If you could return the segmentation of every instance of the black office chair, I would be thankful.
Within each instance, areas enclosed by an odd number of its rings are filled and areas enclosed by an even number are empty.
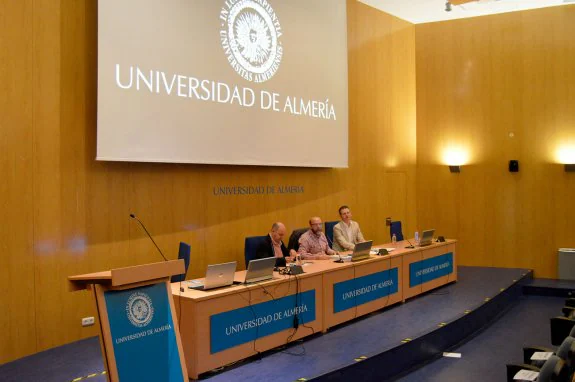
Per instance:
[[[299,248],[299,239],[303,233],[304,233],[309,229],[307,228],[302,228],[294,230],[290,236],[288,243],[288,250],[294,249],[297,252]]]
[[[189,267],[190,261],[191,246],[189,244],[182,242],[180,242],[179,246],[178,259],[183,259],[185,263],[185,271],[183,274],[177,275],[173,275],[171,278],[171,282],[179,282],[184,281]]]

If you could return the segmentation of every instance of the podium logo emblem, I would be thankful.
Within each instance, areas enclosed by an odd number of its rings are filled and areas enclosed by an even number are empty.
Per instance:
[[[151,321],[153,317],[154,311],[151,298],[145,293],[140,292],[136,292],[131,294],[127,302],[126,306],[126,310],[127,316],[129,320],[134,326],[139,327],[144,327],[148,325]]]
[[[267,0],[247,0],[231,1],[227,0],[221,10],[220,17],[221,22],[220,39],[228,61],[234,70],[246,80],[259,83],[265,82],[273,77],[279,68],[283,53],[283,49],[280,40],[282,33],[281,25],[273,9]]]

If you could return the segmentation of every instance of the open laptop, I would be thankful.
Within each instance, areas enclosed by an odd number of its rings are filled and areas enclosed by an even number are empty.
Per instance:
[[[273,271],[276,264],[276,257],[267,257],[269,258],[257,259],[251,260],[248,265],[247,271],[246,273],[245,284],[263,281],[268,280],[273,278]]]
[[[209,265],[207,269],[205,279],[203,284],[192,280],[188,286],[189,289],[202,290],[208,290],[221,287],[232,285],[234,281],[234,275],[236,270],[237,262],[235,261],[226,263]]]
[[[351,256],[351,261],[353,262],[362,260],[367,259],[370,257],[370,252],[372,245],[373,241],[369,240],[371,241],[366,241],[355,244],[354,250]]]
[[[427,230],[423,231],[422,236],[420,240],[419,246],[426,246],[432,244],[432,240],[434,235],[435,230],[433,229],[429,229],[431,230]]]

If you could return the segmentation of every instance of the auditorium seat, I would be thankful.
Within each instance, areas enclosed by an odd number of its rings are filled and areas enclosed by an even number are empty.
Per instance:
[[[528,364],[507,364],[506,367],[506,377],[507,382],[516,382],[513,377],[521,370],[528,370],[532,371],[539,372],[540,369],[538,367]]]
[[[244,250],[245,264],[246,270],[250,261],[256,258],[256,252],[259,245],[265,240],[266,236],[255,236],[251,237],[246,237],[245,240]]]
[[[572,319],[575,318],[575,307],[565,305],[562,309],[564,316],[565,317]]]
[[[340,222],[338,221],[332,221],[328,222],[325,222],[324,227],[325,225],[325,234],[328,239],[328,243],[330,248],[333,248],[333,240],[334,236],[333,234],[334,230],[334,226]]]
[[[569,381],[569,371],[565,361],[554,355],[548,359],[540,369],[540,373],[537,379],[538,382],[565,382]]]
[[[513,377],[521,370],[527,370],[540,372],[536,382],[568,382],[570,379],[569,369],[565,361],[553,354],[543,365],[541,368],[528,364],[519,364],[507,365],[507,382],[517,382]]]
[[[401,221],[392,221],[390,227],[390,241],[393,236],[394,233],[396,236],[397,241],[401,241],[404,240],[402,229]]]
[[[570,374],[572,374],[574,370],[575,362],[575,338],[571,336],[568,336],[559,347],[556,354],[558,357],[565,361],[569,370]]]
[[[557,316],[550,319],[551,335],[551,343],[556,346],[561,344],[564,338],[570,335],[575,337],[575,320],[565,317],[561,316]]]
[[[575,307],[575,298],[567,298],[565,302],[565,306],[571,307]]]
[[[555,350],[544,347],[534,346],[528,346],[523,348],[523,363],[527,364],[531,364],[538,367],[542,366],[542,361],[540,365],[531,361],[531,358],[535,352],[549,352],[554,353],[554,351]]]
[[[185,271],[183,274],[177,275],[173,275],[171,278],[171,282],[180,282],[185,280],[186,276],[189,266],[190,262],[191,246],[188,244],[184,242],[180,242],[179,246],[178,259],[183,259],[185,263]]]
[[[568,336],[558,348],[556,353],[551,349],[540,347],[534,347],[532,346],[523,348],[523,364],[507,364],[507,380],[511,382],[518,371],[523,370],[539,371],[540,375],[537,381],[567,381],[573,374],[575,362],[575,338]],[[543,352],[554,353],[551,357],[545,361],[536,361],[530,360],[534,352]],[[561,362],[557,362],[558,357]]]

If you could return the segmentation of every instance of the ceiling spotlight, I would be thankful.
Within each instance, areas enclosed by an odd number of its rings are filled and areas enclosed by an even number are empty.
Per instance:
[[[445,10],[446,12],[450,12],[452,10],[452,6],[451,2],[447,1],[445,4]]]

